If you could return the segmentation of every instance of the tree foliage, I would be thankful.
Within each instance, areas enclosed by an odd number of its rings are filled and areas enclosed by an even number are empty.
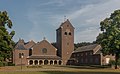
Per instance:
[[[94,43],[86,42],[82,42],[80,43],[74,43],[74,50],[75,50],[79,47],[90,45],[95,43],[93,42]]]
[[[109,18],[107,18],[100,22],[100,28],[102,32],[103,33],[101,33],[97,36],[97,40],[96,41],[101,44],[102,48],[103,48],[102,52],[105,54],[111,54],[115,55],[116,63],[115,69],[116,67],[117,69],[117,64],[118,60],[120,57],[120,10],[115,10],[114,13],[111,14]]]
[[[6,26],[11,29],[12,27],[12,22],[7,14],[7,12],[5,11],[1,12],[0,10],[0,62],[1,64],[5,62],[7,62],[5,61],[12,57],[12,50],[14,43],[14,42],[12,39],[13,35],[14,37],[15,31],[13,31],[10,33],[8,32],[6,27],[4,26]]]

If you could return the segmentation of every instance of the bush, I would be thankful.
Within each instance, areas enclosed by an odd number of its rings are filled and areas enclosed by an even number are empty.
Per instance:
[[[115,61],[114,60],[110,60],[109,64],[111,65],[115,65]]]
[[[16,65],[11,62],[8,62],[8,66],[14,66]]]
[[[115,60],[110,60],[109,64],[111,65],[115,65]],[[120,65],[120,58],[118,61],[118,65]]]
[[[0,67],[4,66],[3,62],[0,61]]]

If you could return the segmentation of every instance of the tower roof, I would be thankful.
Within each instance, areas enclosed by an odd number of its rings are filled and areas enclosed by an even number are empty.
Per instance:
[[[69,20],[68,18],[65,22],[61,23],[60,27],[57,29],[57,30],[61,28],[65,25],[66,25],[66,24],[70,26],[74,29],[74,28],[70,21]]]

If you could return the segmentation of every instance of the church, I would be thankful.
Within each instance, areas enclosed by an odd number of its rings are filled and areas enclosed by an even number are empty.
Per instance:
[[[56,45],[54,46],[47,40],[45,38],[39,42],[36,43],[32,40],[26,43],[23,39],[19,39],[19,41],[17,42],[13,51],[13,63],[16,65],[24,65],[28,66],[41,65],[108,65],[110,61],[111,60],[115,60],[115,57],[111,55],[103,55],[101,51],[102,47],[98,44],[94,44],[77,48],[78,49],[74,50],[74,29],[75,29],[68,19],[65,22],[61,23],[60,27],[57,29],[56,30]]]
[[[17,42],[13,51],[13,63],[16,65],[27,65],[25,66],[30,65],[64,65],[69,64],[69,60],[71,56],[73,51],[74,51],[74,28],[68,19],[63,23],[62,22],[60,26],[57,30],[56,28],[56,47],[55,47],[44,38],[42,41],[36,43],[32,40],[26,43],[25,43],[23,39],[19,39],[19,41]]]

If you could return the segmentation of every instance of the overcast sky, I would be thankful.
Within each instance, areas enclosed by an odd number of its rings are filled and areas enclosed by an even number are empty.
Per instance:
[[[91,42],[96,40],[96,37],[99,33],[100,32],[99,27],[100,27],[99,25],[100,21],[101,21],[107,17],[109,17],[111,13],[113,13],[114,10],[120,9],[120,0],[0,0],[0,11],[4,11],[5,10],[7,11],[9,16],[13,23],[13,27],[12,30],[15,30],[16,33],[13,39],[14,41],[18,41],[20,37],[21,38],[24,39],[26,42],[30,40],[34,40],[36,42],[41,41],[43,38],[44,36],[50,42],[56,42],[56,30],[64,20],[64,16],[66,16],[67,20],[68,18],[75,28],[75,43],[80,42]]]

